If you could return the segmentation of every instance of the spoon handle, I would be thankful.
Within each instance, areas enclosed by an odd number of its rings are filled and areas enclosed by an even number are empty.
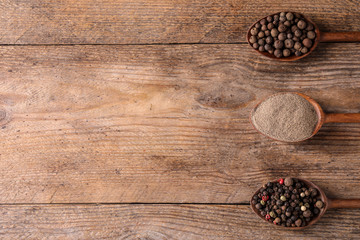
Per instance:
[[[360,208],[360,199],[331,199],[329,202],[329,208]]]
[[[328,113],[330,114],[326,114],[325,117],[324,123],[360,123],[360,113]]]
[[[360,40],[360,32],[321,32],[320,37],[320,42],[359,42]]]

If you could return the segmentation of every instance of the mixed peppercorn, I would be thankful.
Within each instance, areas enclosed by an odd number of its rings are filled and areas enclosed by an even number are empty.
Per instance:
[[[315,30],[313,25],[305,20],[300,14],[289,12],[281,12],[280,14],[270,15],[256,23],[250,31],[251,37],[250,35],[249,41],[252,47],[262,52],[268,52],[278,58],[292,56],[290,55],[300,56],[307,53],[313,45],[316,38]]]
[[[257,194],[253,196],[251,203],[260,214],[262,216],[269,222],[286,227],[303,227],[309,224],[310,221],[319,214],[324,207],[324,204],[317,189],[306,186],[306,184],[300,180],[295,178],[284,178],[286,179],[281,179],[277,182],[269,182],[262,187]]]

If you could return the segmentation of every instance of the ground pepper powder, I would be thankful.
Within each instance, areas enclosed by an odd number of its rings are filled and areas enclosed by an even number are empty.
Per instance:
[[[306,99],[295,93],[284,93],[282,94],[277,94],[270,97],[257,106],[252,113],[251,118],[253,125],[262,133],[276,140],[292,142],[304,140],[312,135],[318,121],[318,117],[314,108]]]

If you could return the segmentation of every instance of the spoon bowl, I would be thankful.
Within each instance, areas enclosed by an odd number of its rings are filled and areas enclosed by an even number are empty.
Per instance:
[[[300,142],[307,140],[317,134],[318,132],[325,123],[360,123],[360,113],[327,113],[327,114],[323,111],[321,107],[315,100],[304,94],[296,92],[282,92],[270,96],[259,103],[253,109],[250,114],[250,121],[255,130],[256,130],[263,135],[277,141],[285,142],[289,142],[293,143]],[[283,94],[296,94],[302,97],[306,100],[313,106],[318,118],[318,121],[312,133],[309,137],[296,141],[287,141],[275,139],[263,133],[257,129],[252,120],[252,116],[255,111],[260,104],[268,99],[274,96],[280,95]]]
[[[295,61],[304,57],[305,57],[311,53],[315,49],[319,42],[320,36],[320,31],[317,25],[312,21],[308,18],[299,13],[294,12],[292,13],[299,14],[307,23],[311,23],[314,27],[314,30],[316,34],[316,38],[313,40],[314,42],[312,46],[307,53],[303,54],[300,56],[298,56],[292,55],[288,57],[284,57],[278,58],[274,56],[274,55],[267,52],[266,51],[262,52],[257,49],[254,49],[254,50],[263,55],[270,58],[281,61]],[[256,22],[249,28],[249,29],[247,33],[247,42],[251,45],[250,41],[249,41],[251,36],[252,36],[250,32],[253,27],[254,29]],[[279,12],[271,15],[270,16],[276,15],[281,13]]]
[[[316,223],[325,213],[328,209],[335,208],[360,208],[360,199],[329,199],[322,190],[322,189],[310,181],[304,179],[298,178],[294,178],[292,179],[297,179],[302,182],[309,188],[315,188],[318,192],[320,199],[324,204],[323,208],[321,208],[319,214],[310,221],[306,226],[300,227],[287,227],[279,225],[276,224],[277,227],[288,229],[298,230],[303,229],[312,225]],[[275,225],[268,221],[263,217],[255,206],[252,202],[253,197],[259,193],[261,189],[258,189],[251,198],[250,201],[250,206],[254,213],[260,217],[260,218],[269,223],[273,225]],[[278,182],[276,179],[275,181],[271,181],[274,182]]]
[[[311,23],[314,27],[314,30],[316,34],[316,38],[313,40],[314,42],[312,46],[307,53],[303,54],[299,56],[292,55],[288,57],[284,57],[278,58],[274,56],[274,55],[267,52],[262,52],[256,49],[253,49],[264,56],[268,57],[275,60],[287,62],[291,61],[295,61],[299,59],[303,58],[307,56],[312,52],[314,51],[317,46],[319,42],[359,42],[360,40],[360,32],[321,32],[316,24],[310,19],[299,13],[294,12],[292,13],[299,14],[307,23]],[[247,41],[251,46],[250,39],[251,35],[250,31],[255,25],[255,24],[260,21],[257,21],[250,27],[248,31],[246,37]],[[279,14],[281,13],[280,12],[273,14],[269,15],[271,16]],[[286,12],[290,12],[292,11],[288,11]]]

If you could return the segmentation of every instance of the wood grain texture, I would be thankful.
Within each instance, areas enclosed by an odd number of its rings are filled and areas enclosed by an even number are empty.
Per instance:
[[[0,222],[0,235],[2,239],[135,239],[147,239],[151,240],[174,239],[192,240],[197,239],[319,239],[357,239],[360,233],[359,228],[360,211],[356,210],[329,210],[318,223],[307,229],[300,231],[291,231],[281,230],[265,222],[252,213],[249,206],[197,205],[58,205],[54,206],[48,205],[33,205],[31,206],[0,206],[1,217]]]
[[[323,188],[330,197],[360,198],[359,186],[360,180],[360,125],[355,123],[349,124],[327,124],[312,140],[296,144],[284,144],[267,139],[254,131],[247,119],[250,111],[262,98],[279,91],[297,91],[307,94],[320,103],[326,112],[359,112],[360,102],[355,100],[360,98],[360,44],[321,44],[314,54],[300,62],[286,63],[271,62],[259,55],[253,55],[253,50],[245,44],[236,45],[116,46],[14,46],[0,47],[0,139],[0,203],[137,202],[160,202],[181,203],[185,202],[226,203],[248,202],[248,198],[262,183],[288,174],[308,179]]]
[[[161,1],[149,0],[101,0],[97,1],[87,0],[1,0],[0,5],[0,44],[129,44],[164,43],[232,43],[245,42],[245,34],[250,25],[257,20],[269,14],[285,10],[297,11],[307,15],[317,23],[322,31],[360,31],[360,9],[358,0],[333,1],[327,0],[314,1],[310,0],[299,1],[295,0],[286,1],[272,0],[257,1],[253,0],[242,0],[238,1],[228,0],[211,1],[207,0],[165,0]]]

